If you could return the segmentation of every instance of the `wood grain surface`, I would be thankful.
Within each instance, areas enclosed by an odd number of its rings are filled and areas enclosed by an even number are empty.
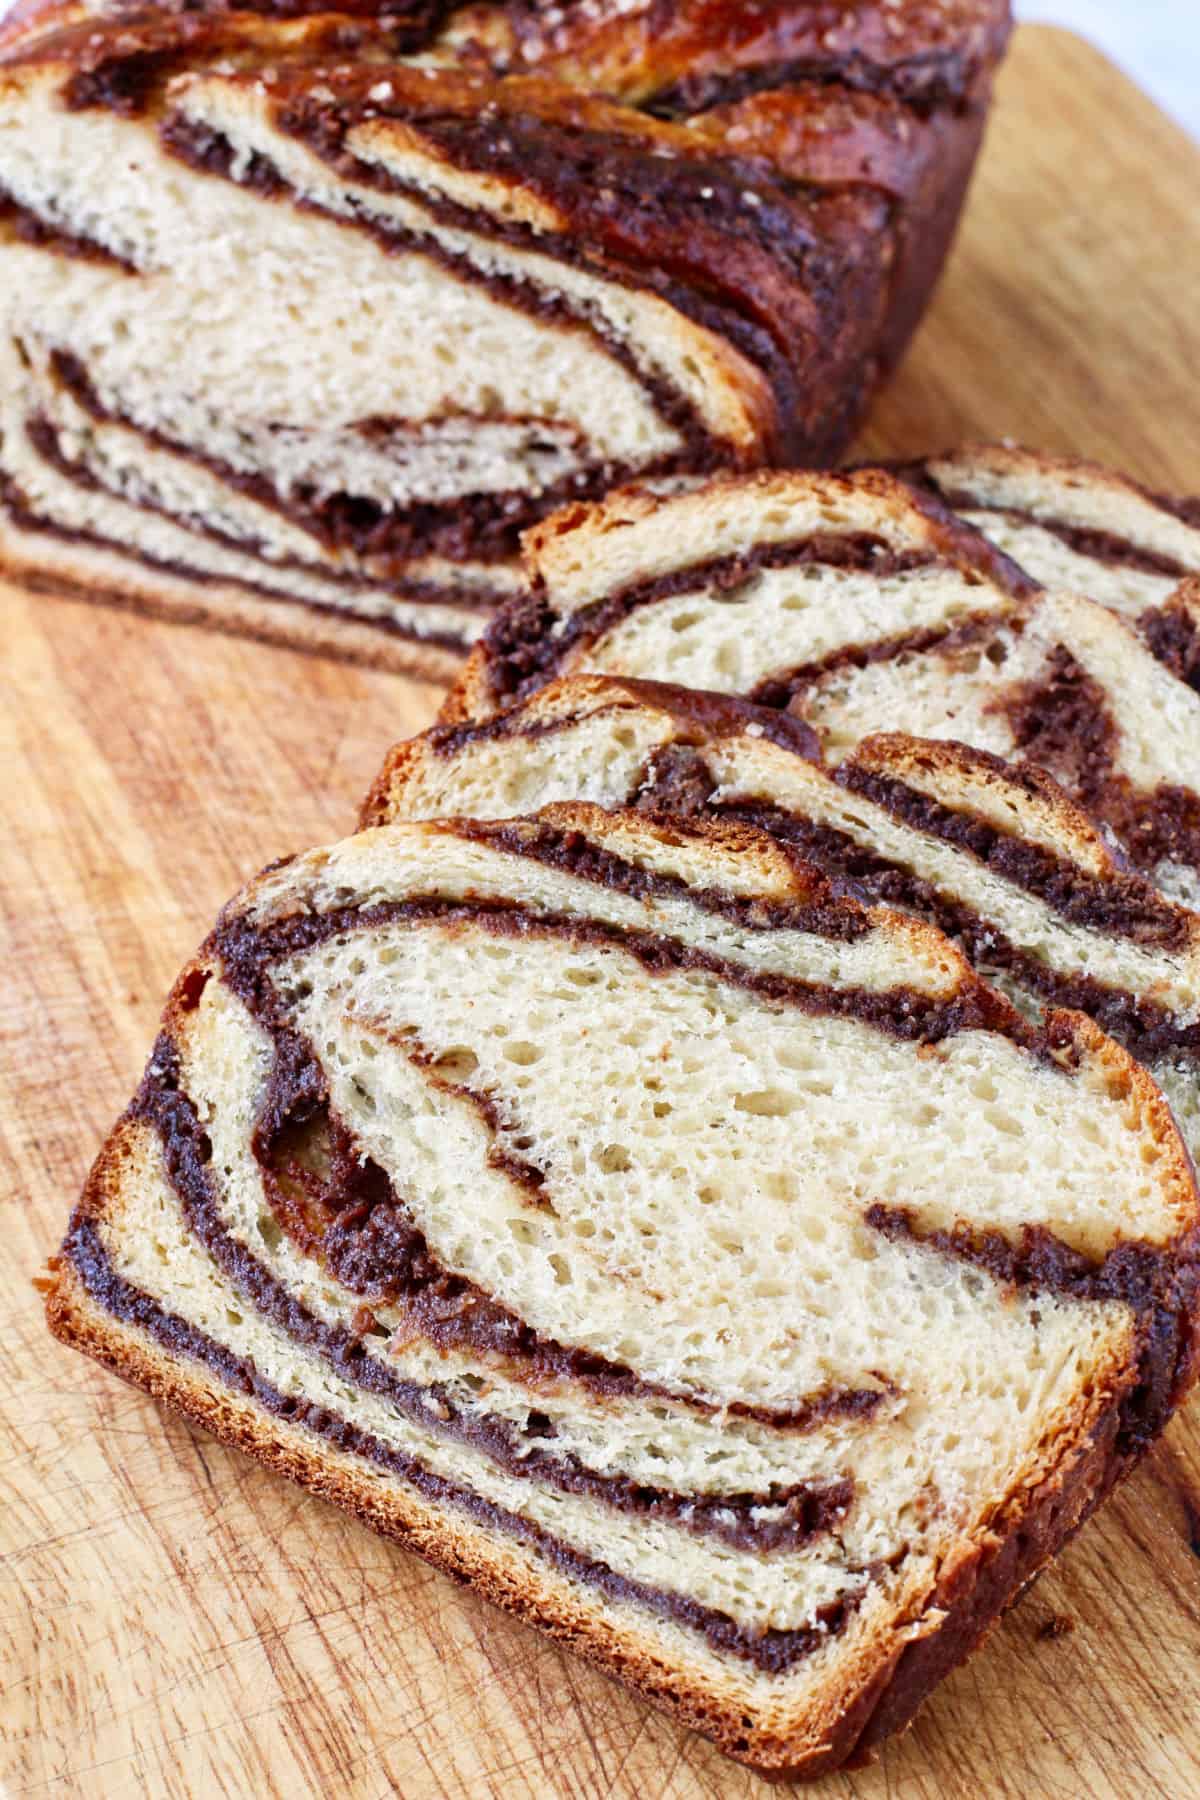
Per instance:
[[[196,1433],[46,1337],[32,1280],[57,1238],[93,1153],[138,1076],[168,982],[233,887],[271,857],[344,832],[388,740],[428,721],[436,695],[410,682],[85,605],[33,598],[1,593],[4,697],[0,743],[3,975],[0,1009],[0,1153],[5,1171],[0,1258],[0,1789],[6,1795],[383,1800],[542,1799],[753,1800],[767,1789],[597,1675],[347,1520]],[[1161,486],[1200,490],[1200,416],[1192,392],[1200,351],[1200,154],[1092,50],[1061,33],[1029,28],[1019,33],[960,247],[910,360],[878,407],[863,450],[896,454],[1000,432],[1109,457]],[[873,1770],[831,1778],[819,1791],[838,1800],[971,1800],[975,1797],[1200,1795],[1200,1401],[1099,1518]]]

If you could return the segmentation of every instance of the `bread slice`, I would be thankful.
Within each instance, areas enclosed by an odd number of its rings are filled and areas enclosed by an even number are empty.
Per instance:
[[[884,3],[860,6],[843,31],[818,28],[808,4],[782,5],[751,35],[684,7],[673,29],[649,33],[643,4],[573,8],[538,30],[506,8],[279,9],[83,7],[24,5],[0,52],[0,562],[24,578],[447,678],[494,606],[515,589],[519,531],[557,506],[624,480],[836,455],[919,317],[956,221],[1008,27],[1008,0],[957,0],[951,14],[898,20]]]
[[[838,893],[903,908],[943,930],[981,973],[1034,1017],[1048,1005],[1084,1010],[1149,1068],[1171,1102],[1190,1152],[1200,1165],[1200,917],[1121,865],[1089,816],[1046,774],[958,744],[891,733],[866,737],[834,772],[819,765],[817,735],[791,715],[753,707],[732,698],[630,679],[578,676],[555,681],[514,710],[479,726],[440,726],[391,750],[363,811],[363,825],[460,815],[483,819],[532,814],[549,804],[575,799],[669,816],[749,823],[820,869]]]
[[[442,708],[446,725],[485,720],[561,675],[589,672],[679,682],[799,713],[816,730],[825,756],[839,762],[862,738],[882,729],[963,741],[999,756],[1044,767],[1110,834],[1137,867],[1190,905],[1200,898],[1200,696],[1173,672],[1173,651],[1184,645],[1197,590],[1186,587],[1158,612],[1163,635],[1158,656],[1128,620],[1088,599],[1045,590],[970,527],[886,471],[862,470],[844,476],[769,474],[718,480],[675,496],[626,491],[600,506],[568,509],[534,531],[527,542],[532,595],[507,607],[489,628]]]
[[[486,719],[560,675],[593,672],[660,680],[783,706],[806,674],[852,651],[875,654],[879,646],[927,641],[976,619],[1007,617],[1037,584],[939,503],[881,469],[846,474],[766,473],[711,481],[671,496],[631,487],[595,505],[566,508],[526,536],[525,549],[531,594],[505,608],[479,643],[442,710],[445,723]]]
[[[1144,1071],[1084,1016],[1057,1012],[1037,1031],[982,982],[938,932],[889,910],[837,898],[819,875],[746,826],[652,820],[575,803],[528,822],[395,824],[276,866],[234,901],[176,987],[140,1091],[99,1158],[54,1269],[47,1314],[56,1334],[581,1651],[743,1760],[772,1774],[814,1775],[870,1750],[964,1654],[1145,1448],[1195,1375],[1199,1196],[1167,1105]]]
[[[1182,580],[1200,574],[1200,499],[1173,499],[1154,493],[1114,470],[1076,458],[1057,457],[1007,444],[971,445],[906,466],[905,476],[927,487],[997,544],[1043,586],[1082,592],[1136,622],[1146,611],[1167,601]]]

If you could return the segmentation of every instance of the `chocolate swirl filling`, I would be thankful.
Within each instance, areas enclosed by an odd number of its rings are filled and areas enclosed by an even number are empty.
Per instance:
[[[1016,749],[1023,758],[1047,770],[1096,817],[1111,827],[1134,866],[1152,875],[1164,861],[1200,869],[1200,794],[1188,786],[1164,783],[1149,791],[1135,788],[1131,780],[1116,768],[1120,735],[1104,687],[1083,668],[1064,645],[1056,645],[1048,657],[1045,672],[1005,693],[998,705],[1010,724]]]
[[[215,1262],[264,1316],[364,1390],[388,1400],[407,1416],[481,1451],[507,1471],[630,1511],[673,1520],[691,1531],[715,1536],[741,1549],[792,1550],[835,1528],[852,1502],[853,1486],[848,1480],[787,1484],[754,1494],[686,1495],[588,1469],[576,1455],[542,1447],[553,1432],[535,1411],[523,1432],[507,1418],[464,1410],[445,1383],[429,1387],[401,1378],[367,1347],[376,1330],[369,1309],[361,1309],[355,1330],[323,1321],[273,1277],[263,1263],[224,1227],[209,1170],[213,1148],[181,1083],[178,1055],[170,1038],[161,1038],[129,1115],[152,1127],[162,1144],[168,1174],[191,1230]],[[332,1275],[378,1302],[403,1297],[424,1334],[444,1347],[499,1348],[507,1359],[527,1360],[523,1335],[537,1349],[536,1334],[474,1286],[439,1265],[376,1164],[359,1162],[344,1132],[323,1201],[335,1240],[325,1260]],[[603,1392],[661,1392],[619,1367],[551,1344],[553,1372],[583,1378]],[[298,1065],[299,1040],[293,1040],[279,1060],[292,1091],[291,1119],[301,1111],[296,1092],[314,1093],[324,1080],[311,1056]],[[269,1091],[255,1135],[254,1154],[268,1165],[278,1121],[279,1093]],[[852,1402],[840,1395],[830,1397],[829,1412],[872,1412],[882,1395],[867,1389]],[[444,1334],[437,1330],[439,1319],[452,1322]]]

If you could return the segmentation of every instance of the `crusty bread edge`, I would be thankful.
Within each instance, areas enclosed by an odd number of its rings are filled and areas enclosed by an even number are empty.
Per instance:
[[[740,697],[641,678],[582,673],[556,677],[526,700],[485,722],[525,720],[531,728],[545,724],[566,730],[603,710],[624,708],[634,712],[649,711],[670,719],[679,735],[671,741],[706,743],[741,733],[750,727],[799,756],[819,762],[820,748],[815,732],[789,712],[762,708]],[[406,790],[429,758],[438,758],[437,729],[467,722],[444,717],[454,693],[452,689],[435,728],[390,746],[359,810],[359,831],[401,820],[406,816]],[[575,703],[576,712],[556,710]]]

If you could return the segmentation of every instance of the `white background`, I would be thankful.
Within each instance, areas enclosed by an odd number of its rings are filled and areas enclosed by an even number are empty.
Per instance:
[[[1014,0],[1018,18],[1069,26],[1102,47],[1114,61],[1123,66],[1163,106],[1200,138],[1200,0]]]

